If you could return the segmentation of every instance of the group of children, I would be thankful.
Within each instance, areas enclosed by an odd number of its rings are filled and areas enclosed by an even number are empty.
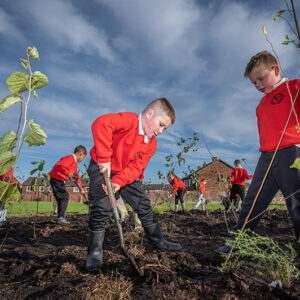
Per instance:
[[[92,125],[92,130],[94,145],[90,152],[91,158],[87,172],[90,180],[89,199],[90,203],[88,233],[88,249],[86,267],[88,271],[98,271],[102,265],[103,247],[106,225],[112,214],[104,183],[103,174],[106,170],[111,178],[112,186],[117,198],[121,196],[123,200],[129,204],[140,219],[146,235],[154,248],[172,251],[181,251],[182,245],[168,241],[163,236],[159,222],[154,218],[149,200],[142,187],[143,173],[149,161],[154,154],[157,146],[156,137],[175,122],[175,111],[170,102],[164,98],[158,98],[147,105],[140,115],[129,112],[101,115]],[[235,164],[236,168],[232,173],[232,187],[230,197],[232,201],[238,194],[242,200],[242,207],[235,230],[242,227],[261,184],[277,146],[289,115],[292,105],[290,94],[293,100],[299,87],[300,80],[287,80],[281,79],[277,61],[269,52],[263,51],[252,57],[246,68],[245,74],[260,92],[265,94],[256,110],[261,148],[261,155],[248,191],[245,198],[245,178],[251,178],[240,165],[238,160]],[[267,208],[279,188],[286,199],[287,206],[294,226],[297,241],[300,233],[300,170],[289,168],[294,160],[300,156],[300,136],[296,117],[292,114],[269,173],[262,188],[250,217],[251,221],[246,226],[253,229],[259,220],[261,212]],[[52,189],[59,204],[58,216],[61,223],[66,223],[65,214],[67,197],[63,182],[75,176],[77,162],[81,161],[86,155],[85,147],[75,148],[74,154],[61,159],[50,172]],[[175,196],[175,209],[177,211],[179,200],[184,211],[183,198],[185,191],[185,184],[172,173],[169,177],[169,181],[172,185]],[[193,208],[195,209],[201,204],[205,210],[205,178],[200,183],[198,200]],[[300,104],[297,100],[294,106],[296,113],[300,113]],[[218,251],[225,252],[230,251],[223,245]]]

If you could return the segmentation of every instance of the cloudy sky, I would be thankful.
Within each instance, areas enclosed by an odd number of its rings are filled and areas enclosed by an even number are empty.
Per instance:
[[[262,25],[266,25],[269,38],[272,42],[289,78],[299,77],[299,55],[293,47],[280,45],[286,34],[292,35],[288,26],[282,19],[275,22],[272,18],[278,10],[286,8],[283,0],[110,0],[50,0],[0,0],[0,98],[9,95],[5,80],[13,71],[24,71],[18,60],[24,58],[27,46],[36,46],[40,55],[40,62],[32,62],[32,68],[48,75],[49,85],[38,91],[39,97],[30,101],[29,118],[34,119],[48,135],[46,145],[38,147],[24,145],[17,166],[16,175],[27,177],[32,166],[29,162],[42,159],[46,160],[45,168],[48,172],[61,157],[72,153],[75,145],[84,144],[89,151],[93,144],[90,126],[97,117],[106,113],[128,111],[140,113],[147,103],[158,97],[166,97],[174,105],[177,115],[176,123],[158,138],[158,147],[145,172],[145,178],[153,183],[158,182],[157,171],[166,172],[164,156],[177,153],[180,149],[176,145],[180,137],[191,137],[194,132],[203,134],[213,155],[231,164],[236,159],[246,158],[246,168],[252,174],[259,156],[255,109],[262,95],[254,89],[249,81],[243,78],[244,69],[251,56],[262,50],[271,50],[262,32]],[[188,155],[186,164],[175,170],[180,177],[189,165],[195,167],[211,160],[203,140],[199,140],[199,151]],[[16,105],[0,115],[0,135],[10,130],[16,130],[20,107]],[[296,11],[300,17],[300,1],[295,1]],[[83,162],[88,164],[89,156]]]

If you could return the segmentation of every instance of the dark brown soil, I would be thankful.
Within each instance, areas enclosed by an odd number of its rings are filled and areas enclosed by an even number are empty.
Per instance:
[[[86,253],[86,235],[88,215],[69,216],[70,225],[59,225],[53,222],[54,217],[46,216],[27,218],[9,218],[6,227],[0,228],[0,299],[109,299],[106,290],[98,285],[103,278],[110,278],[132,284],[131,295],[132,299],[278,299],[300,299],[300,279],[295,280],[291,289],[281,289],[268,287],[271,279],[257,275],[253,269],[241,268],[229,273],[221,273],[218,268],[224,260],[216,251],[228,236],[223,212],[219,210],[207,214],[199,211],[182,213],[169,212],[156,216],[167,239],[180,242],[185,250],[178,253],[152,250],[145,236],[132,233],[132,219],[127,223],[125,228],[126,244],[130,245],[131,253],[136,255],[136,261],[146,275],[141,278],[121,251],[116,228],[112,221],[108,226],[104,243],[104,259],[101,274],[88,274],[84,268]],[[274,210],[265,214],[258,227],[257,232],[273,238],[282,245],[294,239],[292,224],[286,211]],[[230,227],[236,222],[234,217],[231,213],[226,217]],[[36,238],[34,238],[34,222],[36,218]]]

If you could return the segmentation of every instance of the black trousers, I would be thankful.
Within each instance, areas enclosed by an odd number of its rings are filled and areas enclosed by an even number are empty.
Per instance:
[[[109,199],[102,187],[102,184],[105,184],[104,177],[100,172],[98,165],[91,159],[87,172],[90,179],[89,200],[91,204],[89,212],[89,229],[93,231],[99,231],[104,230],[107,223],[112,214]],[[149,199],[145,193],[139,180],[137,180],[132,183],[120,189],[118,193],[116,193],[116,200],[121,195],[123,199],[127,202],[138,215],[144,228],[158,221],[153,219],[153,214]],[[112,174],[113,177],[116,174]]]
[[[242,202],[244,200],[245,196],[245,186],[237,184],[233,184],[231,189],[230,198],[231,203],[234,199],[234,204],[237,209],[239,206],[239,197],[236,195],[239,195]]]
[[[250,220],[258,215],[267,208],[275,195],[278,192],[279,188],[286,199],[286,203],[294,228],[297,241],[300,236],[300,192],[294,193],[300,189],[300,170],[294,168],[290,168],[296,158],[300,156],[300,149],[296,146],[291,146],[278,151],[274,160],[272,166],[261,191],[256,202],[253,210],[249,219]],[[263,152],[261,155],[256,168],[252,182],[242,203],[242,209],[237,223],[234,229],[240,229],[243,225],[256,195],[261,184],[264,176],[272,158],[274,152]],[[261,216],[260,216],[247,224],[246,227],[252,229],[257,225]]]
[[[177,191],[175,195],[175,205],[179,205],[178,204],[180,200],[182,206],[184,203],[184,195],[186,190],[184,189],[180,189],[182,190]]]
[[[66,189],[65,183],[62,181],[57,179],[51,178],[50,179],[50,184],[52,188],[54,196],[57,202],[58,210],[58,217],[65,217],[66,212],[68,204],[69,199],[69,195]]]

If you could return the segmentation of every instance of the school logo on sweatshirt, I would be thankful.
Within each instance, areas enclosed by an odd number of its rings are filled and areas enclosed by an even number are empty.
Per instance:
[[[135,159],[139,159],[143,157],[145,153],[146,152],[140,151],[138,151],[135,155]]]
[[[274,95],[271,100],[271,104],[278,104],[282,101],[284,97],[282,93],[277,93],[279,94]]]

